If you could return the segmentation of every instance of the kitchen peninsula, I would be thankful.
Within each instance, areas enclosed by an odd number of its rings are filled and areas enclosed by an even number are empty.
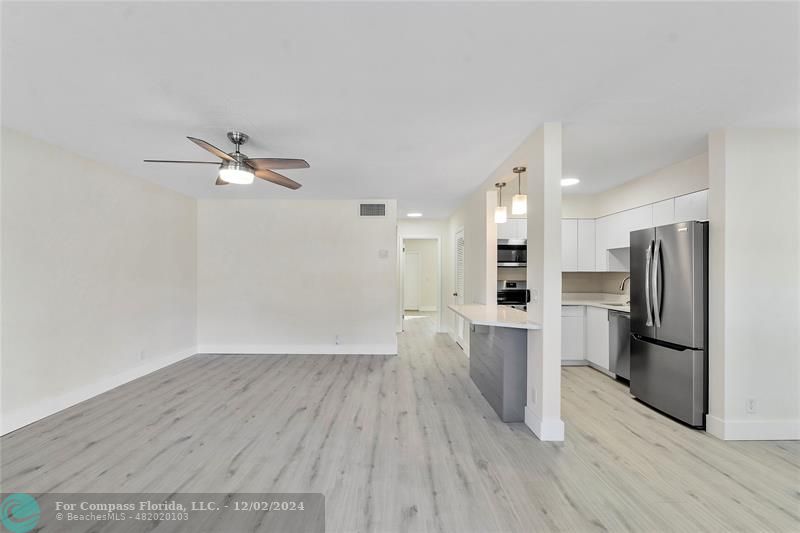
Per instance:
[[[450,309],[470,323],[469,331],[470,377],[493,408],[503,422],[523,422],[526,399],[527,358],[527,335],[529,330],[541,330],[541,325],[528,320],[526,312],[503,306],[491,305],[469,304],[470,305],[449,305]]]

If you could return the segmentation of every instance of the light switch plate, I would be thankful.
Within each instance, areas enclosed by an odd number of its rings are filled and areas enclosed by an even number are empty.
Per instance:
[[[378,257],[381,259],[387,259],[389,256],[389,250],[385,249],[380,249],[378,252]]]

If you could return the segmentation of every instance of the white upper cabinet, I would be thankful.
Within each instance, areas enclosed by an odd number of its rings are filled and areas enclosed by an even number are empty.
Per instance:
[[[562,271],[578,271],[578,220],[574,219],[562,219],[561,224],[561,240],[562,244],[561,253],[561,257]]]
[[[703,190],[675,198],[675,213],[674,222],[682,222],[694,220],[704,221],[708,219],[707,208],[708,190]]]
[[[514,229],[511,224],[509,219],[507,222],[501,224],[497,224],[497,239],[510,239],[515,238],[511,236]]]
[[[579,219],[577,222],[577,271],[595,271],[596,256],[595,245],[595,220],[591,219]]]
[[[671,199],[653,204],[653,225],[654,227],[672,224],[675,220],[675,199],[671,197]]]
[[[562,219],[562,271],[629,271],[629,261],[627,249],[630,245],[630,232],[652,227],[693,220],[707,220],[707,203],[708,191],[704,190],[682,196],[624,211],[596,219]]]
[[[497,225],[497,239],[527,239],[527,219],[517,218],[509,218],[506,223],[500,224]]]
[[[596,260],[595,229],[595,221],[591,219],[562,219],[561,237],[562,245],[562,271],[568,272],[581,271],[595,271]]]
[[[606,249],[622,248],[626,248],[630,246],[629,239],[629,235],[631,231],[652,227],[653,215],[653,205],[647,205],[638,208],[632,209],[611,215],[607,217],[602,217],[608,219],[608,232],[606,238]]]
[[[608,271],[608,253],[607,238],[609,221],[608,220],[608,216],[595,220],[595,271]]]
[[[527,223],[528,223],[527,218],[522,219],[515,219],[517,226],[516,230],[517,232],[518,238],[523,239],[527,239],[527,228],[528,230]]]

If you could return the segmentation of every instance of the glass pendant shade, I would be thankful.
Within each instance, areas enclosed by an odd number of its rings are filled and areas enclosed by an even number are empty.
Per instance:
[[[523,215],[527,213],[527,195],[521,194],[515,194],[512,199],[512,206],[511,213],[514,215]]]
[[[507,206],[499,206],[495,208],[494,220],[496,224],[501,224],[507,222]]]

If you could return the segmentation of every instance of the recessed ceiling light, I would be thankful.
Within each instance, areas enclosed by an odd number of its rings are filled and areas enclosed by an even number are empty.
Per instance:
[[[422,213],[416,212],[411,212],[406,214],[408,215],[406,216],[415,218],[418,217],[422,217],[423,215]]]
[[[580,179],[572,177],[569,177],[561,179],[561,186],[564,187],[573,186],[579,183]]]

